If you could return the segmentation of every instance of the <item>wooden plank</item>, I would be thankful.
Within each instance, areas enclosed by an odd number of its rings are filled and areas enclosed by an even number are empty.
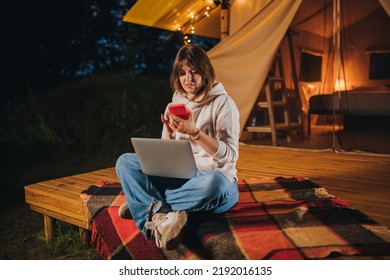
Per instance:
[[[40,208],[46,209],[52,212],[57,213],[61,215],[73,218],[77,220],[82,220],[85,218],[82,214],[82,202],[80,197],[78,201],[69,202],[61,199],[61,197],[57,198],[51,197],[44,194],[39,194],[35,192],[25,191],[25,197],[26,203],[36,206]]]
[[[116,171],[115,172],[115,167],[110,167],[108,168],[102,169],[91,172],[90,173],[102,176],[109,176],[113,178],[117,178]]]
[[[73,186],[73,188],[79,191],[85,190],[86,188],[96,182],[82,178],[80,178],[73,176],[71,177],[67,177],[63,178],[53,179],[52,182],[56,182],[56,183],[65,185],[69,186]]]
[[[55,185],[50,185],[49,183],[45,182],[45,184],[39,183],[36,184],[32,186],[31,185],[26,187],[25,190],[28,191],[41,195],[55,199],[68,202],[71,203],[76,203],[81,200],[80,197],[80,193],[82,192],[72,192],[63,187],[58,187],[54,184]]]
[[[30,209],[31,209],[36,212],[39,213],[43,214],[65,222],[73,225],[78,226],[85,229],[90,229],[90,225],[87,220],[85,220],[75,219],[75,218],[64,215],[62,215],[56,212],[51,211],[47,209],[39,207],[40,206],[30,205]]]
[[[247,125],[246,130],[250,132],[255,132],[270,133],[272,130],[270,126],[264,125],[262,126],[248,126]]]
[[[92,184],[101,181],[118,181],[117,177],[111,176],[106,175],[106,174],[91,173],[87,173],[82,175],[76,175],[73,177],[78,178],[82,178],[90,180]],[[117,180],[114,180],[115,179]]]

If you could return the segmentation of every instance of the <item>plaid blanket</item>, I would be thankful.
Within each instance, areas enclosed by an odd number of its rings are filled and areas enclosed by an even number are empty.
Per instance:
[[[86,218],[92,221],[92,242],[103,259],[270,259],[319,259],[342,255],[351,255],[390,256],[390,232],[386,227],[382,227],[358,210],[350,207],[347,203],[331,195],[322,187],[308,179],[300,178],[261,178],[239,181],[240,198],[238,203],[230,210],[224,214],[200,213],[189,213],[189,218],[183,234],[182,244],[174,251],[168,251],[157,248],[152,240],[147,240],[137,228],[133,220],[123,219],[118,216],[118,208],[125,200],[119,183],[100,182],[83,191],[81,195],[84,200]]]

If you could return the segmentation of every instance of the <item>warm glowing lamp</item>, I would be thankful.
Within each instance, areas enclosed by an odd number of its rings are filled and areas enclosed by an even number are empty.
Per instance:
[[[344,91],[346,90],[345,85],[345,80],[343,79],[337,79],[335,83],[335,91]]]

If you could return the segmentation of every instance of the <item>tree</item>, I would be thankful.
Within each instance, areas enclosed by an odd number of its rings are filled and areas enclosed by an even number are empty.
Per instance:
[[[116,70],[122,68],[124,64],[123,48],[132,43],[124,35],[127,28],[121,21],[123,15],[135,1],[87,0],[82,1],[76,0],[39,0],[35,1],[26,0],[10,1],[2,5],[6,29],[3,33],[3,41],[1,45],[1,52],[3,56],[4,78],[2,93],[3,100],[15,97],[22,97],[30,93],[37,94],[79,77],[89,75],[95,72]]]
[[[109,71],[126,73],[133,76],[138,75],[168,78],[175,55],[178,49],[183,43],[179,33],[123,22],[122,18],[136,1],[132,0],[55,0],[20,0],[18,1],[9,1],[2,7],[5,30],[0,50],[3,56],[4,80],[2,84],[2,103],[8,103],[15,99],[20,99],[30,94],[36,95],[57,87],[62,84],[99,72]],[[198,38],[198,42],[206,47],[215,44],[217,41]]]

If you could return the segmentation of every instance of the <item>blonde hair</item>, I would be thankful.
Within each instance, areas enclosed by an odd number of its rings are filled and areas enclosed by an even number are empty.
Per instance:
[[[171,87],[173,91],[177,91],[183,95],[185,95],[185,91],[182,86],[179,79],[180,75],[179,73],[184,63],[199,73],[202,78],[202,83],[200,87],[196,93],[196,96],[203,96],[202,100],[208,95],[212,88],[216,77],[214,69],[208,56],[204,49],[197,45],[188,44],[182,47],[178,52],[175,59],[171,75],[170,80]]]

